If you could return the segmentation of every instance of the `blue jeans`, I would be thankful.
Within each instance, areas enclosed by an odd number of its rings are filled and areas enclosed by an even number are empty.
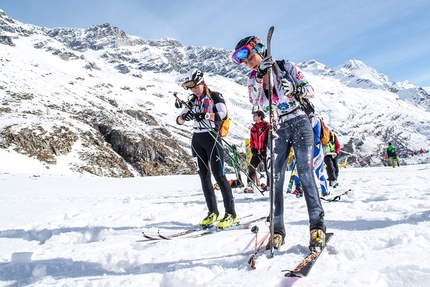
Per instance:
[[[313,131],[308,118],[305,114],[297,117],[280,124],[276,132],[278,136],[274,142],[274,179],[275,183],[274,188],[275,195],[274,200],[274,233],[281,234],[285,239],[284,208],[284,195],[283,191],[285,178],[285,172],[289,153],[291,146],[294,150],[297,164],[297,172],[302,184],[303,189],[308,211],[310,225],[310,229],[322,229],[325,233],[324,213],[319,196],[318,189],[315,182],[313,167],[314,145]]]

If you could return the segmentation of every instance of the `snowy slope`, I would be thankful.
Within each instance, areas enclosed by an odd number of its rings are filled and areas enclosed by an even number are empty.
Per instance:
[[[119,179],[61,174],[13,173],[0,173],[1,190],[0,249],[0,286],[178,286],[404,286],[427,286],[430,279],[429,247],[430,241],[429,221],[430,199],[430,164],[405,166],[399,168],[379,167],[342,169],[340,173],[341,184],[338,190],[353,189],[347,196],[343,196],[339,202],[323,202],[328,230],[336,234],[308,277],[303,279],[284,278],[281,270],[293,268],[307,252],[308,222],[304,199],[285,194],[286,204],[285,218],[288,235],[284,246],[270,260],[265,253],[258,258],[256,270],[252,271],[247,262],[254,248],[254,235],[249,229],[223,232],[199,238],[185,238],[168,241],[145,241],[140,232],[156,236],[158,231],[167,235],[195,227],[205,215],[206,208],[198,177],[193,175]],[[246,194],[234,190],[238,216],[253,214],[252,218],[267,215],[269,210],[267,198],[259,194]],[[268,226],[260,221],[259,241],[268,231]],[[217,192],[218,202],[222,213],[221,194]]]

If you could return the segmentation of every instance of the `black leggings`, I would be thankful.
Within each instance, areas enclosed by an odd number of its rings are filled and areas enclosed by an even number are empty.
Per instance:
[[[329,182],[330,181],[336,181],[338,178],[339,170],[337,157],[338,156],[334,157],[331,155],[327,155],[324,157],[324,161],[327,167],[326,170]]]
[[[213,135],[207,131],[202,133],[194,133],[191,143],[192,155],[201,180],[202,188],[209,211],[219,214],[216,197],[211,179],[211,171],[220,188],[222,195],[224,204],[225,212],[231,214],[236,218],[236,214],[234,204],[234,199],[230,185],[225,175],[224,162],[224,151],[221,143],[221,139],[219,135]],[[217,136],[217,140],[213,139]]]
[[[259,180],[257,180],[257,173],[256,171],[261,161],[264,165],[266,176],[267,174],[267,166],[265,163],[266,154],[262,154],[258,155],[253,154],[251,158],[250,163],[248,167],[248,172],[247,183],[249,183],[253,180],[257,185],[259,184]],[[266,184],[268,187],[269,183],[269,176],[267,176],[266,180]]]

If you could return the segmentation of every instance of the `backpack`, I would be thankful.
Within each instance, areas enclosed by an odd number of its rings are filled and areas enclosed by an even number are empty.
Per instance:
[[[311,103],[309,99],[299,97],[297,93],[293,93],[296,99],[300,104],[302,109],[306,114],[308,116],[311,114],[315,113],[315,109],[313,104]],[[281,71],[286,72],[288,77],[290,77],[290,79],[295,87],[297,86],[293,80],[292,80],[290,75],[285,69],[285,65],[284,67],[285,61],[286,60],[276,60],[276,64],[277,64]]]
[[[219,132],[221,136],[222,137],[223,137],[227,136],[229,129],[230,125],[230,121],[228,113],[227,106],[226,107],[227,114],[225,119],[220,121],[219,124]],[[210,93],[211,97],[210,95],[211,100],[216,104],[215,101],[213,101],[212,94],[215,93],[211,91]],[[216,108],[214,104],[214,112],[216,112]]]
[[[328,128],[325,124],[323,120],[319,118],[321,126],[320,137],[320,142],[321,142],[323,146],[325,146],[329,143],[330,139],[330,132]]]
[[[230,124],[230,120],[228,114],[227,115],[226,119],[220,122],[220,133],[221,137],[223,137],[227,136],[229,130]]]

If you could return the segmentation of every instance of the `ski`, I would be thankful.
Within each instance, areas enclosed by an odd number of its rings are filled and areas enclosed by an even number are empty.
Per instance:
[[[148,235],[143,232],[142,233],[143,237],[144,237],[150,241],[156,240],[160,240],[162,238],[153,237]]]
[[[236,179],[239,181],[241,186],[238,187],[243,187],[244,185],[242,181],[241,175],[240,173],[240,169],[238,165],[239,162],[237,150],[237,146],[233,144],[232,146],[232,150],[233,158],[232,162],[231,162],[236,175]]]
[[[186,238],[197,238],[205,236],[214,234],[219,232],[226,231],[244,229],[248,229],[251,224],[259,221],[266,220],[268,216],[264,216],[264,217],[257,218],[250,221],[244,223],[240,223],[240,221],[238,224],[225,228],[217,228],[206,231],[205,232],[194,235],[189,236]]]
[[[158,237],[154,237],[146,234],[143,232],[142,233],[143,237],[144,237],[149,240],[153,241],[154,240],[171,240],[177,237],[184,236],[195,232],[204,231],[206,230],[214,227],[214,225],[209,225],[211,226],[203,227],[202,226],[195,228],[191,229],[177,233],[167,236],[161,235],[159,230],[158,233]]]
[[[268,97],[269,101],[269,146],[267,160],[268,165],[270,173],[270,181],[269,179],[270,187],[269,197],[270,199],[270,258],[272,258],[274,254],[274,246],[273,242],[274,230],[274,176],[273,160],[272,158],[274,147],[273,149],[274,141],[274,110],[272,106],[273,104],[273,84],[272,69],[268,67],[267,75],[268,73],[268,87],[269,93]],[[268,31],[267,38],[267,47],[266,56],[271,56],[271,41],[274,30],[274,26],[271,26]]]
[[[158,229],[158,237],[154,237],[146,235],[144,232],[142,232],[143,236],[149,240],[171,240],[176,238],[179,237],[185,236],[194,233],[202,231],[208,231],[215,227],[214,223],[213,225],[205,226],[199,226],[199,227],[187,230],[167,236],[163,235]],[[240,218],[239,220],[253,216],[250,214]]]
[[[297,170],[296,168],[296,164],[294,161],[294,164],[292,168],[290,177],[286,193],[289,194],[287,193],[292,193],[293,186],[294,182],[294,178]]]
[[[327,245],[327,244],[333,235],[333,233],[326,233],[326,240],[325,244],[321,249],[320,251],[316,252],[310,252],[297,266],[294,270],[282,270],[282,272],[288,271],[283,275],[286,277],[295,277],[302,278],[307,276],[311,270],[317,260]]]
[[[167,236],[162,235],[160,232],[160,230],[158,230],[158,237],[161,239],[167,240],[171,240],[177,237],[179,237],[187,235],[195,232],[204,231],[210,229],[214,227],[214,225],[210,225],[210,226],[201,227],[184,231]]]
[[[347,190],[341,193],[338,193],[338,194],[327,197],[320,197],[320,199],[328,202],[338,201],[340,200],[342,195],[346,195],[352,190],[350,189],[348,190]]]

